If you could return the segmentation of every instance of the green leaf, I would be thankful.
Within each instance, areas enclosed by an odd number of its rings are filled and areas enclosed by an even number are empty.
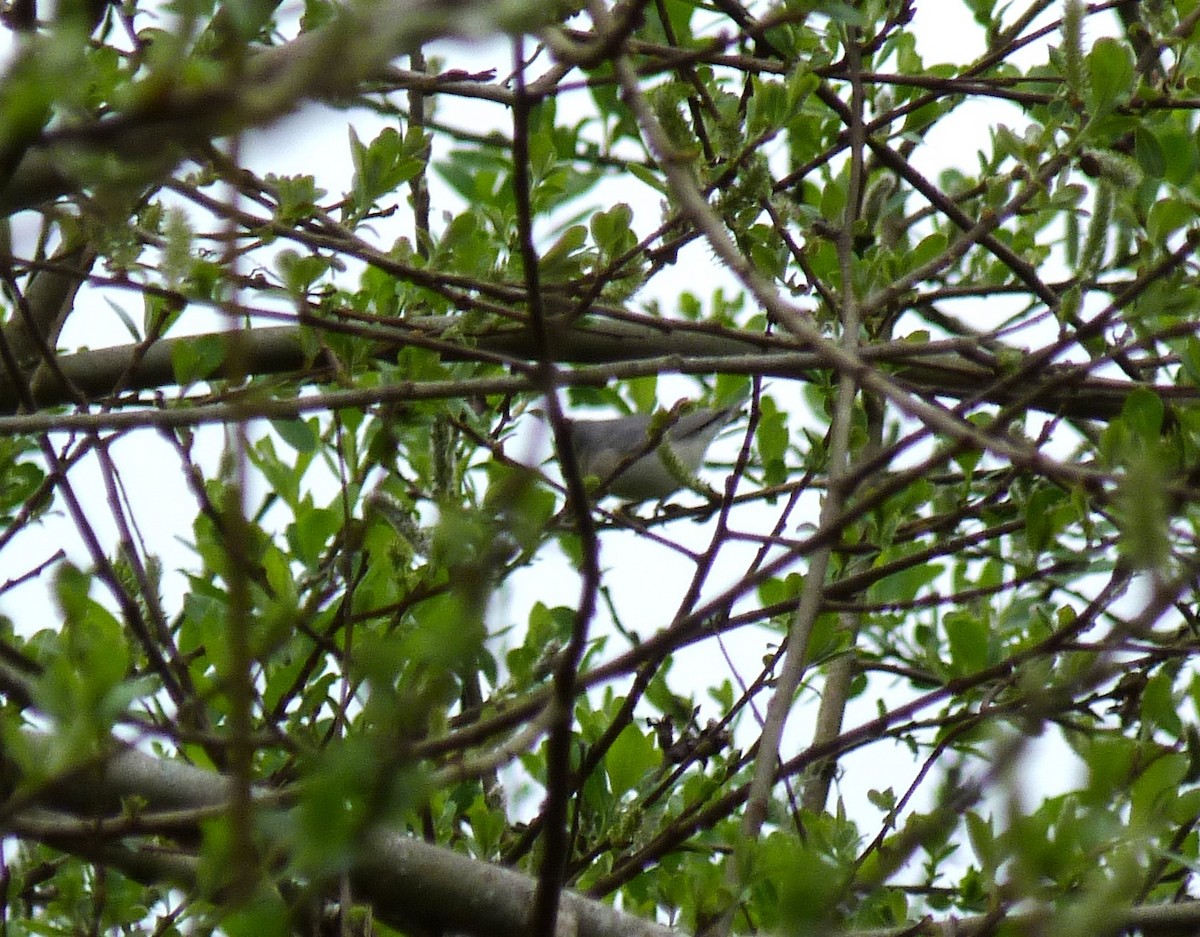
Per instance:
[[[263,475],[269,484],[273,493],[288,505],[294,507],[299,504],[299,489],[300,475],[295,466],[279,458],[276,452],[273,440],[269,436],[265,436],[253,445],[247,452],[248,456]]]
[[[762,398],[760,419],[756,428],[754,441],[765,476],[764,480],[769,484],[777,484],[787,477],[786,456],[790,441],[787,423],[787,414],[776,407],[771,398],[765,396]]]
[[[957,676],[967,675],[980,671],[988,665],[990,656],[989,648],[990,636],[987,624],[983,619],[962,611],[946,613],[943,623],[949,642],[951,670]]]
[[[632,723],[622,730],[605,756],[604,765],[612,793],[618,797],[628,791],[636,789],[643,779],[662,763],[662,754],[658,752],[652,736],[641,732]]]
[[[927,563],[913,566],[901,570],[873,583],[869,591],[873,601],[884,603],[909,603],[915,598],[922,588],[937,580],[944,571],[940,564]]]
[[[1086,86],[1086,102],[1093,117],[1102,116],[1127,99],[1132,90],[1134,75],[1134,66],[1131,55],[1125,43],[1105,36],[1097,40],[1086,57],[1089,79]]]
[[[589,225],[593,240],[605,255],[614,256],[624,254],[636,245],[636,236],[631,229],[633,213],[629,205],[622,202],[605,211],[596,212],[591,219]]]
[[[226,338],[218,333],[176,343],[171,349],[172,367],[175,381],[183,387],[198,381],[205,380],[214,375],[224,363],[226,352]]]
[[[221,9],[229,15],[229,22],[234,25],[240,38],[244,40],[256,38],[266,25],[270,23],[273,15],[277,8],[277,3],[272,0],[223,0]]]
[[[315,177],[309,175],[279,176],[267,174],[267,182],[276,189],[279,201],[276,217],[280,223],[289,224],[311,217],[319,201],[328,193],[315,185]]]
[[[633,176],[663,195],[669,195],[669,189],[662,177],[648,168],[635,163],[628,166],[628,170]]]
[[[996,847],[996,833],[992,822],[983,818],[978,812],[972,810],[965,813],[966,828],[973,851],[979,858],[985,870],[993,870],[998,863],[999,859]]]
[[[540,259],[540,264],[543,276],[549,279],[564,279],[581,273],[586,256],[579,253],[584,247],[587,241],[588,231],[584,225],[573,225],[566,230],[551,248],[544,253]]]
[[[1162,179],[1166,173],[1167,163],[1166,153],[1156,137],[1149,129],[1140,126],[1134,131],[1135,151],[1135,157],[1146,176],[1153,179]]]
[[[1148,680],[1142,691],[1142,716],[1147,727],[1158,727],[1177,739],[1181,738],[1183,733],[1183,724],[1179,714],[1179,703],[1173,691],[1173,676],[1165,671],[1159,671]]]
[[[1151,208],[1147,222],[1147,232],[1157,243],[1165,243],[1171,234],[1188,226],[1195,220],[1196,210],[1177,197],[1169,197],[1158,200]]]
[[[292,250],[283,250],[276,257],[275,263],[288,290],[295,294],[303,294],[311,287],[313,283],[330,270],[334,265],[332,259],[318,254],[302,255]]]
[[[301,419],[272,421],[271,425],[277,434],[289,445],[298,452],[305,453],[315,452],[319,441],[317,418],[306,420]]]
[[[1187,757],[1181,753],[1171,753],[1154,759],[1134,781],[1130,789],[1131,819],[1135,824],[1148,821],[1167,812],[1177,796],[1188,768]]]
[[[355,197],[355,206],[359,214],[366,212],[382,197],[393,193],[399,186],[413,178],[424,169],[429,143],[427,136],[418,128],[411,127],[403,139],[395,128],[387,127],[368,145],[364,147],[352,125],[349,129],[350,149],[355,170],[352,184]]]
[[[1116,498],[1117,518],[1122,535],[1119,544],[1121,552],[1135,568],[1162,572],[1170,561],[1171,545],[1168,526],[1169,522],[1168,499],[1165,474],[1160,452],[1155,451],[1133,453],[1128,462],[1128,467],[1120,482]]]
[[[1050,548],[1060,529],[1058,512],[1051,510],[1065,500],[1065,493],[1060,489],[1050,486],[1040,486],[1030,494],[1024,510],[1026,543],[1031,551],[1036,554]]]
[[[1137,387],[1127,395],[1122,410],[1120,419],[1131,432],[1141,439],[1143,443],[1153,445],[1159,440],[1162,432],[1165,412],[1163,403],[1156,393],[1143,387]]]
[[[1164,178],[1170,183],[1177,186],[1188,185],[1196,175],[1200,160],[1200,150],[1190,128],[1172,124],[1156,132],[1156,136],[1164,155],[1165,161]]]
[[[760,601],[765,605],[775,605],[796,599],[800,594],[804,579],[800,573],[791,573],[784,577],[772,577],[765,580],[759,585],[758,592]]]
[[[453,218],[446,227],[437,243],[434,261],[462,274],[480,276],[488,275],[493,271],[497,261],[498,249],[486,219],[476,210],[470,209]]]
[[[325,508],[313,508],[305,502],[296,507],[296,521],[288,527],[288,543],[295,554],[295,558],[311,569],[316,570],[325,556],[325,551],[332,538],[343,527],[343,517],[337,511]]]
[[[910,270],[915,270],[934,259],[940,256],[945,252],[947,245],[947,236],[939,232],[925,236],[909,254],[906,263]]]
[[[292,916],[291,909],[281,896],[273,890],[263,889],[254,900],[239,907],[227,911],[220,916],[220,931],[232,937],[285,937],[292,932],[289,922]]]
[[[763,905],[764,930],[791,935],[816,934],[827,932],[836,905],[837,873],[830,859],[814,848],[806,848],[802,842],[779,833],[771,833],[760,846],[753,860],[749,880],[774,883],[775,902]]]
[[[126,331],[134,342],[138,342],[142,341],[144,337],[125,308],[106,297],[106,302],[109,308],[117,317],[124,327]]]
[[[1183,351],[1180,357],[1184,372],[1191,383],[1200,386],[1200,340],[1193,336],[1188,336],[1183,343]]]

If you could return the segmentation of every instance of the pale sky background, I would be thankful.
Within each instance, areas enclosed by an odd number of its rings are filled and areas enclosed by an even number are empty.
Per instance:
[[[350,187],[352,169],[347,146],[347,126],[352,123],[362,141],[370,141],[386,123],[373,114],[310,106],[268,130],[247,134],[242,145],[243,161],[259,173],[313,174],[332,199]],[[141,532],[168,571],[196,565],[188,541],[195,508],[170,450],[153,431],[127,435],[113,447]],[[608,586],[627,625],[645,637],[669,621],[690,578],[692,563],[642,538],[614,532],[603,534],[602,557]],[[951,164],[974,170],[976,144],[987,146],[990,127],[1003,122],[1020,134],[1026,122],[1017,109],[1000,101],[970,101],[933,129],[912,160],[930,177]],[[552,548],[514,577],[493,606],[496,627],[522,626],[534,601],[573,607],[578,599],[578,575]],[[901,794],[917,768],[900,749],[879,744],[845,759],[838,790],[868,836],[882,814],[865,800],[868,788],[892,786]],[[943,0],[917,0],[913,30],[926,63],[971,61],[983,49],[982,35],[962,4]],[[687,288],[707,303],[718,284],[735,291],[734,279],[716,265],[706,247],[694,244],[683,251],[677,264],[660,273],[634,303],[658,298],[664,311],[675,310],[677,292]],[[79,565],[90,565],[68,517],[60,512],[20,535],[0,562],[0,581],[20,575],[62,546]],[[60,344],[67,348],[128,343],[127,333],[102,301],[90,301],[85,315],[73,315]],[[47,595],[46,577],[0,596],[0,609],[29,630],[58,627],[58,615]],[[493,65],[502,76],[511,72],[511,50],[506,40],[477,44],[439,43],[426,54],[443,56],[446,66],[478,71]],[[697,689],[730,677],[729,667],[709,641],[677,655],[672,680],[677,690],[686,690],[686,674],[694,674]],[[658,195],[639,183],[626,181],[626,190],[615,194],[612,182],[584,201],[601,207],[625,200],[635,208],[635,230],[644,234],[660,221]],[[743,681],[752,681],[774,636],[744,628],[724,640],[725,650]],[[460,126],[510,128],[506,109],[486,102],[456,100],[442,105],[438,116]],[[95,528],[112,544],[113,529],[100,478],[93,465],[71,474]],[[752,547],[726,548],[705,592],[710,595],[739,578]],[[1022,783],[1031,799],[1074,784],[1066,768],[1052,772],[1026,770]],[[817,702],[795,709],[783,751],[785,759],[801,748],[810,735]],[[877,697],[888,694],[887,684],[876,679],[871,691],[852,703],[845,722],[847,728],[874,717]],[[676,522],[661,532],[695,549],[704,547],[712,525]],[[735,514],[736,528],[762,532],[773,526],[772,508],[756,504]],[[221,326],[216,316],[188,309],[181,326],[189,332],[205,332]],[[214,467],[222,449],[221,429],[207,428],[200,432],[209,468]],[[511,450],[536,463],[547,454],[536,445],[539,434],[531,429]],[[663,378],[659,401],[667,406],[693,386],[681,378]],[[434,172],[430,177],[437,226],[439,207],[458,204]],[[380,222],[380,244],[387,247],[397,232],[412,233],[404,205],[389,233]],[[731,462],[740,439],[736,433],[719,442],[710,454],[719,462]],[[173,573],[166,583],[166,608],[175,608],[187,581]],[[32,233],[32,217],[17,218],[13,237],[18,253]],[[1053,35],[1022,52],[1021,63],[1042,62]],[[767,387],[782,405],[799,398],[799,388],[783,383]],[[331,497],[332,481],[309,473],[319,503]],[[134,321],[141,321],[141,302],[130,293],[123,303]],[[588,102],[582,93],[559,102],[560,113]],[[1099,17],[1088,17],[1088,40],[1096,39]],[[1063,766],[1061,746],[1049,741],[1058,763]],[[797,407],[795,425],[811,418]],[[279,243],[266,251],[267,256],[292,245]],[[610,653],[622,648],[620,637],[613,636]],[[1043,17],[1047,21],[1057,17],[1057,5]],[[721,477],[710,473],[709,481],[719,486]],[[704,708],[701,723],[716,711]],[[614,692],[623,692],[625,682],[613,684]],[[1036,749],[1027,764],[1039,761]],[[808,518],[816,517],[815,499]]]

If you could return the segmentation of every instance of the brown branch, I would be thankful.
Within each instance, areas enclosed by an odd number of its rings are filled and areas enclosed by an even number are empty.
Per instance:
[[[557,362],[578,365],[613,365],[609,368],[578,368],[562,376],[565,384],[578,385],[661,372],[746,374],[809,381],[826,370],[817,355],[789,348],[789,343],[770,336],[693,329],[681,323],[634,324],[611,321],[590,321],[568,328],[550,327],[551,350]],[[177,347],[220,335],[166,338],[146,348],[139,344],[67,354],[57,359],[62,378],[47,369],[38,373],[32,387],[33,397],[42,408],[72,401],[72,386],[92,402],[106,401],[114,393],[158,389],[177,385],[172,362]],[[1005,405],[1018,398],[1016,388],[988,388],[1008,375],[1000,363],[988,368],[954,349],[975,343],[933,343],[926,345],[898,342],[861,348],[862,359],[886,365],[895,378],[916,392],[956,399],[969,399],[981,394],[988,403]],[[1129,393],[1138,388],[1149,389],[1166,401],[1186,402],[1200,399],[1198,387],[1152,384],[1081,375],[1071,366],[1048,366],[1018,394],[1034,409],[1078,420],[1107,420],[1119,415]],[[258,327],[241,336],[242,350],[251,373],[261,375],[308,371],[311,380],[319,381],[334,363],[324,352],[311,361],[299,327]],[[469,360],[483,354],[528,361],[535,357],[530,334],[523,328],[500,327],[473,334],[456,352],[443,344],[446,359]],[[433,318],[379,329],[372,353],[383,360],[393,359],[398,348],[434,339],[458,320]],[[0,413],[14,414],[21,404],[17,385],[0,375]],[[0,422],[0,432],[29,432],[35,426],[55,429],[51,416],[31,423]],[[178,426],[214,421],[214,416],[197,413],[193,419],[177,415]],[[207,377],[214,380],[230,376],[223,361]],[[509,391],[527,389],[527,382],[512,381]],[[458,396],[452,387],[433,395]],[[136,419],[115,421],[136,426]]]

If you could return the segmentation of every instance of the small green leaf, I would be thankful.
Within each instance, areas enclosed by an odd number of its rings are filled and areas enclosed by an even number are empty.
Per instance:
[[[784,577],[774,577],[764,580],[759,586],[758,592],[760,601],[765,605],[773,605],[794,600],[799,596],[803,583],[803,576],[798,573],[792,573]]]
[[[1166,173],[1167,161],[1165,151],[1155,135],[1145,127],[1139,126],[1134,130],[1135,157],[1147,177],[1157,180],[1162,179]]]
[[[1120,551],[1136,569],[1163,571],[1170,560],[1171,546],[1168,528],[1169,514],[1165,475],[1161,455],[1156,449],[1135,454],[1129,459],[1127,471],[1121,480],[1116,499],[1117,519],[1122,534],[1119,544]]]
[[[301,254],[293,250],[288,249],[280,252],[275,259],[275,264],[282,276],[285,287],[294,294],[303,294],[311,287],[313,283],[332,268],[334,264],[333,259],[317,254]]]
[[[110,309],[118,318],[129,334],[133,341],[138,342],[142,341],[144,337],[139,330],[129,314],[124,307],[106,297],[106,302]]]
[[[223,913],[220,920],[220,931],[232,937],[285,937],[292,932],[289,922],[291,915],[289,907],[278,892],[264,888],[255,896],[254,900],[240,905]]]
[[[755,445],[768,483],[775,483],[782,480],[787,474],[785,459],[790,440],[787,423],[787,414],[777,408],[769,398],[764,397],[762,401],[761,414],[755,433]]]
[[[913,566],[900,570],[872,584],[869,591],[872,600],[885,603],[894,602],[911,602],[922,588],[938,579],[944,571],[940,564],[928,563]]]
[[[1183,725],[1179,715],[1178,702],[1174,696],[1172,675],[1164,671],[1159,671],[1148,680],[1141,694],[1141,710],[1146,728],[1156,727],[1165,731],[1175,738],[1181,738],[1183,733]]]
[[[915,270],[944,253],[947,247],[947,237],[941,233],[934,233],[923,238],[910,253],[907,259],[908,268]]]
[[[656,404],[658,383],[656,374],[633,379],[628,384],[630,396],[638,412],[652,412]]]
[[[1107,113],[1128,97],[1132,89],[1134,74],[1133,62],[1127,45],[1113,38],[1105,37],[1096,41],[1086,58],[1089,78],[1086,88],[1086,101],[1093,117]]]
[[[327,195],[327,191],[316,186],[314,177],[309,175],[283,176],[267,174],[267,182],[276,188],[279,204],[276,214],[279,222],[289,224],[310,217],[320,199]]]
[[[244,40],[253,40],[270,21],[277,8],[277,4],[271,0],[223,0],[221,8],[228,16],[228,22],[233,24],[239,37]]]
[[[1170,235],[1192,223],[1196,217],[1196,210],[1177,197],[1168,197],[1159,200],[1151,207],[1147,221],[1147,231],[1155,243],[1165,243]]]
[[[1051,509],[1065,498],[1064,492],[1056,487],[1042,486],[1034,490],[1029,497],[1025,507],[1025,536],[1028,547],[1035,554],[1048,549],[1058,532],[1058,514]]]
[[[272,421],[272,426],[278,435],[289,445],[298,452],[305,453],[310,453],[316,450],[319,437],[317,429],[317,422],[314,418],[308,421],[300,419]]]
[[[633,214],[629,205],[625,203],[618,203],[608,210],[597,212],[592,216],[589,225],[592,236],[597,246],[607,255],[616,255],[624,253],[635,245],[636,238],[631,229]]]
[[[1165,411],[1161,399],[1152,391],[1143,387],[1137,387],[1127,395],[1120,418],[1131,431],[1147,443],[1153,443],[1161,436]]]
[[[1165,163],[1164,176],[1167,181],[1178,186],[1188,185],[1195,176],[1200,165],[1200,148],[1189,129],[1174,124],[1157,131],[1155,135],[1164,153]]]
[[[949,642],[950,659],[952,671],[957,675],[965,675],[977,672],[985,668],[989,660],[989,632],[985,622],[980,617],[961,611],[946,613],[943,623]]]
[[[1182,753],[1173,753],[1154,759],[1130,787],[1131,821],[1136,824],[1157,816],[1166,811],[1177,796],[1188,768],[1187,757]]]
[[[1181,362],[1184,372],[1191,383],[1195,385],[1200,385],[1200,339],[1190,335],[1184,342],[1183,351],[1181,355]]]
[[[587,228],[582,225],[573,225],[566,230],[551,248],[544,253],[540,259],[543,276],[560,277],[569,272],[579,270],[580,266],[578,254],[586,244],[588,235]]]
[[[627,168],[632,175],[658,192],[663,195],[669,195],[669,190],[664,180],[652,170],[648,168],[632,162]]]
[[[288,543],[295,553],[297,559],[315,571],[324,557],[324,551],[332,538],[342,526],[342,518],[337,512],[326,508],[316,508],[304,503],[296,507],[296,522],[289,526],[287,533]],[[286,584],[281,584],[275,592],[282,594],[287,591]]]
[[[198,381],[205,380],[214,375],[225,361],[226,347],[226,338],[218,333],[176,343],[171,349],[172,367],[176,382],[183,387]]]
[[[653,737],[643,733],[631,724],[622,730],[605,756],[604,764],[612,793],[618,797],[628,791],[634,790],[649,773],[662,764],[662,755],[658,752]]]

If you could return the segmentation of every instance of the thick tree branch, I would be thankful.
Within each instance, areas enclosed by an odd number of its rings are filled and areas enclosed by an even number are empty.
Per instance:
[[[613,367],[612,378],[636,376],[645,371],[637,364],[653,365],[653,372],[707,373],[722,372],[801,380],[812,379],[825,370],[816,354],[778,349],[788,347],[766,336],[741,336],[686,330],[665,322],[661,327],[603,320],[551,330],[550,344],[557,363],[628,365],[623,371]],[[164,388],[176,384],[172,360],[178,345],[195,343],[206,337],[189,336],[162,340],[150,346],[130,345],[63,355],[58,360],[60,376],[45,367],[34,377],[33,398],[45,408],[73,400],[72,387],[94,402],[116,393]],[[917,392],[956,400],[978,398],[1001,406],[1015,401],[1016,390],[989,391],[1008,374],[1001,362],[989,369],[972,356],[941,350],[955,344],[925,346],[899,342],[863,348],[860,356],[883,367]],[[1167,402],[1200,400],[1200,389],[1173,385],[1142,385],[1129,381],[1087,376],[1072,377],[1069,366],[1050,366],[1039,375],[1046,390],[1033,394],[1027,405],[1043,412],[1079,420],[1107,420],[1119,415],[1129,393],[1142,386]],[[240,335],[241,351],[251,374],[264,375],[327,367],[333,362],[321,353],[313,361],[297,327],[256,328]],[[460,352],[443,351],[445,358],[470,359],[484,353],[528,362],[536,357],[533,338],[525,328],[505,327],[472,335]],[[407,325],[412,343],[420,345],[458,323],[457,319],[439,318]],[[0,413],[15,413],[21,403],[16,385],[0,374]],[[410,342],[397,326],[394,340],[378,340],[372,352],[382,359],[394,359],[397,349]],[[223,363],[210,376],[215,379],[228,376]],[[594,383],[601,376],[588,374],[581,382]],[[1022,388],[1020,396],[1031,395],[1031,388]]]
[[[64,400],[77,400],[77,393],[57,370],[54,349],[65,322],[74,305],[75,297],[96,259],[96,252],[87,245],[70,244],[60,247],[48,266],[33,274],[23,294],[16,296],[16,310],[3,328],[3,340],[20,373],[13,375],[5,368],[0,371],[0,383],[13,394],[13,410],[21,402],[29,381],[39,371],[53,377]],[[4,276],[15,293],[18,288],[5,261]]]
[[[350,873],[356,896],[371,905],[378,918],[397,928],[426,927],[494,937],[526,937],[536,881],[527,876],[463,856],[445,848],[430,845],[393,830],[378,829],[370,833]],[[233,787],[231,779],[181,763],[158,758],[128,748],[101,765],[54,786],[43,798],[49,807],[94,817],[116,814],[134,797],[148,810],[174,810],[225,807]],[[571,923],[570,933],[584,937],[677,937],[677,931],[621,913],[603,903],[565,891],[562,896],[562,913]],[[35,832],[40,818],[45,839],[62,849],[83,855],[97,848],[94,837],[81,837],[78,842],[63,836],[60,825],[44,826],[45,815],[32,814],[26,832]],[[133,876],[143,881],[154,869],[137,850],[118,849],[105,850],[104,859],[124,868],[128,863]],[[172,873],[162,884],[178,882],[175,865],[163,871]]]
[[[533,878],[417,840],[398,832],[381,828],[370,833],[350,873],[357,898],[369,903],[380,920],[396,928],[429,927],[485,937],[525,937],[535,884]],[[222,808],[232,787],[229,778],[128,748],[99,767],[56,785],[43,798],[51,809],[94,817],[120,812],[122,802],[136,797],[146,810]],[[20,814],[7,825],[73,854],[100,857],[144,884],[187,884],[195,872],[191,861],[185,857],[149,853],[119,842],[98,843],[94,836],[64,837],[60,823],[49,823],[43,807],[30,808],[24,825]],[[565,890],[562,896],[562,913],[570,933],[580,937],[678,937],[682,932],[619,912],[605,904]],[[1114,933],[1138,929],[1147,932],[1170,932],[1200,924],[1200,901],[1110,910],[1106,920]],[[942,922],[923,921],[920,933],[942,935],[982,934],[996,923],[990,915]],[[913,932],[911,924],[885,929],[838,932],[844,937],[899,937]],[[1048,910],[1035,909],[1011,919],[1019,928],[1050,919]]]

